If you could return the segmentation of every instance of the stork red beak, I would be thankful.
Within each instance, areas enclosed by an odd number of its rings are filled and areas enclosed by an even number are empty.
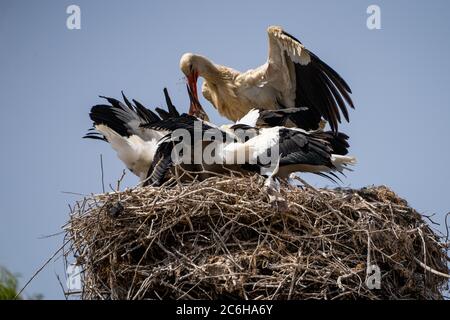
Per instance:
[[[190,107],[189,114],[198,118],[205,121],[209,121],[209,118],[197,98],[195,98],[193,93],[191,90],[189,85],[187,85],[187,89],[190,100]]]
[[[195,102],[198,101],[197,84],[198,76],[198,72],[196,71],[192,71],[187,78],[188,82],[188,87],[189,91],[193,94],[193,100],[191,97],[191,102],[188,115],[196,115],[201,111],[197,109],[199,108]]]

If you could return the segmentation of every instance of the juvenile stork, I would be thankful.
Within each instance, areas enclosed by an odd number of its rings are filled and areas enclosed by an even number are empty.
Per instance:
[[[231,68],[215,64],[203,56],[190,53],[184,54],[180,61],[180,68],[185,75],[189,86],[195,97],[198,98],[197,91],[197,81],[199,76],[204,78],[202,92],[205,98],[211,102],[221,115],[234,122],[246,115],[253,108],[259,108],[271,110],[285,108],[304,107],[309,110],[293,120],[292,126],[296,126],[305,130],[313,130],[318,129],[322,118],[330,124],[331,129],[335,134],[338,130],[338,125],[341,121],[341,112],[345,119],[349,121],[347,106],[354,108],[350,95],[351,89],[338,73],[305,47],[301,42],[278,26],[272,26],[267,29],[269,41],[269,56],[267,62],[258,68],[241,73]],[[197,115],[201,112],[191,103],[189,114]]]
[[[172,103],[166,89],[164,89],[168,111],[158,108],[154,109],[159,115],[145,107],[139,102],[133,99],[133,103],[130,102],[122,92],[124,103],[116,99],[102,96],[108,103],[96,105],[92,107],[89,115],[93,123],[93,127],[84,138],[103,140],[109,143],[116,152],[118,156],[130,171],[140,178],[141,182],[145,180],[154,157],[157,150],[160,139],[169,133],[162,130],[154,130],[141,127],[142,123],[157,123],[166,119],[180,116],[174,105]]]
[[[160,185],[164,182],[166,175],[174,166],[173,152],[176,145],[185,145],[189,151],[195,148],[195,144],[201,143],[201,154],[205,154],[205,149],[211,145],[215,146],[215,159],[220,161],[216,163],[205,162],[197,166],[190,166],[200,180],[209,177],[209,173],[222,173],[230,170],[245,173],[259,173],[268,177],[269,187],[274,177],[287,179],[292,173],[301,172],[309,172],[328,178],[335,182],[333,177],[339,179],[336,173],[341,173],[357,162],[353,156],[346,156],[349,146],[347,142],[348,136],[342,133],[333,134],[332,132],[315,131],[307,132],[303,129],[280,126],[258,128],[253,126],[262,118],[260,111],[254,109],[234,124],[219,127],[191,115],[185,114],[141,125],[145,129],[169,132],[173,132],[180,129],[188,130],[190,138],[180,140],[175,136],[169,134],[160,140],[151,166],[149,170],[147,183],[156,186]],[[191,101],[197,108],[203,109],[198,102],[189,91]],[[280,114],[276,115],[263,113],[265,120],[273,118],[279,118]],[[270,154],[271,163],[264,163],[259,160]],[[214,139],[206,138],[205,132],[214,133]],[[196,139],[195,130],[200,130],[202,134]],[[181,160],[178,164],[186,165]],[[203,175],[202,171],[208,172]]]

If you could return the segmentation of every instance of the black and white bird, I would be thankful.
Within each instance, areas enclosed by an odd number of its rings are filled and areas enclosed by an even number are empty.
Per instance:
[[[278,26],[272,26],[267,29],[269,44],[268,62],[258,68],[244,72],[240,72],[228,67],[216,64],[203,56],[190,53],[184,54],[180,61],[180,67],[185,76],[193,94],[197,99],[197,81],[199,76],[204,78],[202,92],[205,98],[211,102],[221,115],[234,122],[245,116],[254,107],[270,110],[301,107],[306,108],[306,112],[297,114],[288,125],[301,128],[307,131],[318,129],[322,123],[322,118],[328,122],[332,131],[337,134],[341,116],[349,121],[348,107],[355,108],[350,96],[351,92],[350,87],[338,73],[308,49],[296,38],[288,33]],[[202,112],[192,103],[189,114],[198,115]]]
[[[202,179],[218,173],[224,173],[231,170],[243,173],[258,173],[273,177],[287,178],[293,172],[310,172],[331,178],[338,178],[335,173],[344,171],[348,165],[355,164],[355,159],[346,155],[348,151],[347,135],[340,133],[317,131],[308,132],[301,129],[284,127],[285,123],[298,112],[303,112],[303,109],[267,110],[252,110],[235,124],[218,126],[188,114],[180,114],[172,103],[166,89],[164,89],[168,111],[156,108],[156,113],[146,108],[136,100],[129,101],[123,94],[123,103],[113,98],[103,97],[110,104],[102,104],[92,107],[90,117],[95,127],[84,137],[108,141],[129,170],[139,177],[143,184],[161,185],[177,164]],[[178,163],[173,151],[180,143],[187,144],[195,150],[195,146],[199,146],[203,157],[205,148],[213,146],[214,161],[205,161],[202,157],[200,162]],[[180,128],[189,133],[189,139],[181,141],[172,133]],[[204,110],[192,93],[188,90],[191,101],[198,109]],[[263,158],[271,161],[262,162]],[[192,154],[190,160],[196,155]]]
[[[160,131],[141,127],[141,124],[161,121],[166,118],[179,116],[178,112],[171,102],[166,89],[164,91],[168,105],[168,111],[156,108],[159,116],[154,112],[144,107],[142,104],[135,100],[131,103],[122,92],[124,102],[108,97],[101,96],[110,104],[100,104],[92,107],[89,116],[94,123],[94,127],[90,131],[85,137],[86,138],[103,140],[109,142],[112,148],[116,151],[119,158],[132,173],[139,177],[142,182],[146,179],[150,166],[153,161],[160,139],[165,136],[168,132]]]
[[[214,145],[216,163],[202,166],[209,172],[216,172],[222,168],[243,172],[257,172],[270,177],[288,178],[292,173],[301,172],[308,172],[331,178],[339,179],[336,173],[341,173],[356,162],[355,157],[347,156],[348,150],[348,138],[345,134],[319,131],[307,132],[301,129],[281,126],[262,128],[255,127],[255,123],[261,120],[260,110],[252,110],[235,124],[218,127],[207,123],[193,116],[185,114],[164,120],[143,125],[146,128],[173,132],[179,129],[187,130],[191,137],[200,136],[201,141],[196,141],[192,139],[180,141],[169,135],[162,139],[155,156],[159,160],[153,162],[152,167],[149,171],[151,185],[159,185],[164,179],[165,175],[174,163],[174,156],[172,151],[177,144],[188,144],[193,150],[196,143],[201,142],[202,148],[210,145]],[[276,120],[271,117],[282,118],[282,112],[273,113],[263,112],[265,121],[271,122]],[[205,131],[213,131],[207,136],[214,136],[214,140],[205,139]],[[191,102],[198,108],[202,107],[194,98]],[[202,135],[195,135],[195,130],[201,130]],[[203,153],[203,149],[199,150]]]

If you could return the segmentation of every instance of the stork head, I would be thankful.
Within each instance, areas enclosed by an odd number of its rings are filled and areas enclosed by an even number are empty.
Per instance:
[[[198,107],[199,104],[193,103],[193,101],[197,101],[198,103],[197,82],[199,74],[199,69],[201,68],[201,64],[199,62],[199,56],[195,55],[191,53],[186,53],[181,57],[180,64],[180,68],[186,77],[187,82],[189,90],[193,94],[193,99],[191,99],[191,103],[189,111],[189,114],[197,116],[200,115],[203,110],[199,110]]]

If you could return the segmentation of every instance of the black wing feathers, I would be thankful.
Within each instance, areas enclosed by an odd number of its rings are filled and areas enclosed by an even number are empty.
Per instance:
[[[122,92],[124,103],[123,103],[116,99],[110,97],[100,96],[102,98],[106,99],[110,104],[100,104],[92,107],[89,115],[95,126],[102,124],[107,126],[122,136],[128,137],[134,133],[132,127],[133,122],[137,121],[140,122],[156,122],[161,120],[154,112],[144,107],[139,101],[133,100],[135,105],[132,104]],[[89,138],[96,139],[94,134],[88,134],[84,137]]]
[[[139,101],[132,99],[134,100],[132,100],[135,105],[136,111],[139,117],[140,117],[146,121],[147,122],[154,122],[162,120],[152,111],[143,106]]]
[[[115,131],[121,136],[128,137],[133,134],[130,125],[133,121],[137,121],[140,123],[152,124],[159,123],[164,119],[179,117],[181,116],[171,101],[167,90],[165,87],[164,92],[169,112],[158,108],[156,110],[159,114],[159,116],[154,112],[145,107],[143,104],[138,101],[133,99],[132,104],[122,91],[122,96],[124,103],[111,97],[101,96],[100,97],[105,99],[110,103],[96,105],[91,108],[90,117],[94,124],[95,125],[103,124]],[[89,132],[84,138],[105,140],[103,136],[99,133]]]
[[[167,141],[160,143],[156,151],[154,158],[150,167],[148,171],[147,178],[145,181],[144,186],[150,185],[153,186],[160,186],[163,182],[166,177],[168,171],[169,171],[173,164],[171,154],[175,144],[173,141]]]
[[[155,110],[161,118],[161,119],[166,120],[171,118],[170,113],[166,111],[163,109],[157,107],[156,109],[155,107]]]
[[[320,165],[332,167],[330,159],[331,157],[331,149],[327,142],[318,138],[313,135],[294,130],[286,129],[280,129],[279,146],[279,152],[281,156],[280,165],[299,164]]]
[[[167,106],[169,113],[172,117],[179,117],[180,115],[178,111],[174,105],[173,104],[169,95],[167,88],[164,88],[164,94]]]
[[[323,140],[327,142],[331,148],[333,154],[340,155],[347,155],[348,153],[348,148],[350,147],[348,142],[349,136],[341,132],[340,132],[336,134],[330,131],[326,131],[328,132],[320,132],[314,133],[316,136]]]
[[[115,131],[119,134],[126,137],[130,135],[126,123],[132,120],[132,117],[126,118],[126,112],[122,112],[123,109],[118,105],[114,106],[106,105],[96,105],[91,108],[90,117],[95,125],[103,124],[107,126]],[[120,110],[116,110],[113,108],[120,108]]]
[[[286,108],[279,104],[283,108],[276,110],[260,110],[260,115],[257,124],[260,126],[268,127],[283,126],[287,125],[289,120],[293,123],[298,127],[308,131],[318,129],[319,121],[320,123],[321,115],[315,110],[307,107],[293,108]]]
[[[333,69],[313,53],[307,49],[303,49],[309,54],[311,60],[306,66],[299,63],[295,63],[296,84],[296,96],[295,105],[310,108],[311,110],[315,109],[317,113],[311,111],[308,120],[300,121],[300,116],[298,119],[298,126],[306,130],[314,129],[314,121],[318,127],[317,115],[319,115],[329,122],[331,129],[334,133],[338,133],[338,125],[341,121],[340,111],[347,121],[349,121],[349,117],[347,105],[354,109],[353,101],[350,96],[351,90],[349,86],[341,76]],[[284,32],[285,35],[301,44],[299,40],[288,33]]]
[[[292,35],[285,31],[282,32],[282,33],[287,36],[291,38],[301,44],[303,43],[298,39]]]
[[[164,88],[164,94],[168,111],[164,110],[160,108],[155,108],[155,110],[163,120],[165,120],[171,118],[175,118],[180,117],[180,114],[176,108],[173,104],[169,95],[167,88]]]

